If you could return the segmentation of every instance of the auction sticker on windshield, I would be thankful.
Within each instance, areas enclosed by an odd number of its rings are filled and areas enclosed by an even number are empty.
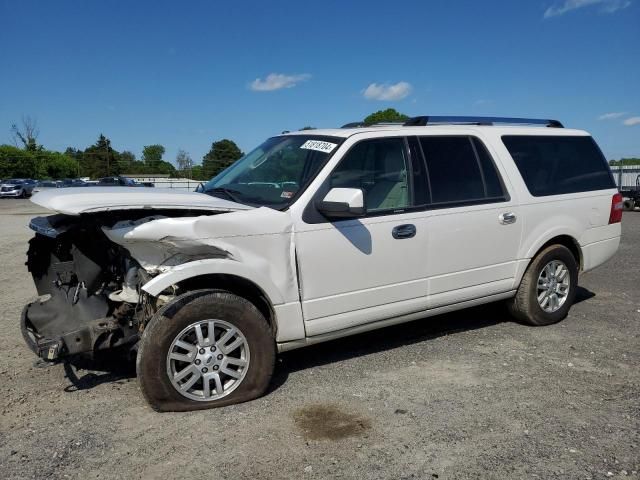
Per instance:
[[[314,150],[326,153],[330,153],[338,145],[333,143],[323,141],[313,140],[308,140],[299,147],[305,149]]]

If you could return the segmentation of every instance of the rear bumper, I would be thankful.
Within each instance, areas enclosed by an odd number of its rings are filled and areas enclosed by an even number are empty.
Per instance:
[[[603,264],[611,258],[612,258],[619,248],[620,240],[620,236],[611,238],[589,244],[582,247],[583,259],[583,271],[585,272],[593,269]]]

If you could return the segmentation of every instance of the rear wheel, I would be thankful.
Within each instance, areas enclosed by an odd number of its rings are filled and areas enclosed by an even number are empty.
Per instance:
[[[575,297],[578,278],[578,265],[571,251],[563,245],[551,245],[543,250],[536,256],[527,269],[519,287],[516,296],[508,302],[509,309],[512,315],[521,322],[536,326],[548,325],[559,322],[566,317]]]
[[[210,408],[248,401],[262,395],[269,385],[275,362],[275,342],[270,326],[257,308],[248,300],[225,291],[201,290],[184,294],[159,310],[146,327],[141,340],[136,363],[139,380],[142,392],[153,408],[159,411],[184,411]]]

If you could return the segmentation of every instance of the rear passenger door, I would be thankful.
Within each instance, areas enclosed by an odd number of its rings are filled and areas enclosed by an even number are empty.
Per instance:
[[[518,205],[510,193],[501,173],[484,143],[476,136],[424,136],[413,140],[414,149],[419,149],[426,162],[430,213],[426,220],[428,243],[429,308],[436,307],[505,292],[513,289],[522,227]]]

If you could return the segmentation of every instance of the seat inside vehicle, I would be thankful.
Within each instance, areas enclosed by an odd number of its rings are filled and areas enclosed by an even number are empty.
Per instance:
[[[388,148],[380,162],[380,166],[375,175],[375,184],[368,190],[366,200],[368,210],[382,210],[387,209],[402,208],[408,206],[408,193],[406,167],[405,161],[401,151],[399,151],[395,148]]]

